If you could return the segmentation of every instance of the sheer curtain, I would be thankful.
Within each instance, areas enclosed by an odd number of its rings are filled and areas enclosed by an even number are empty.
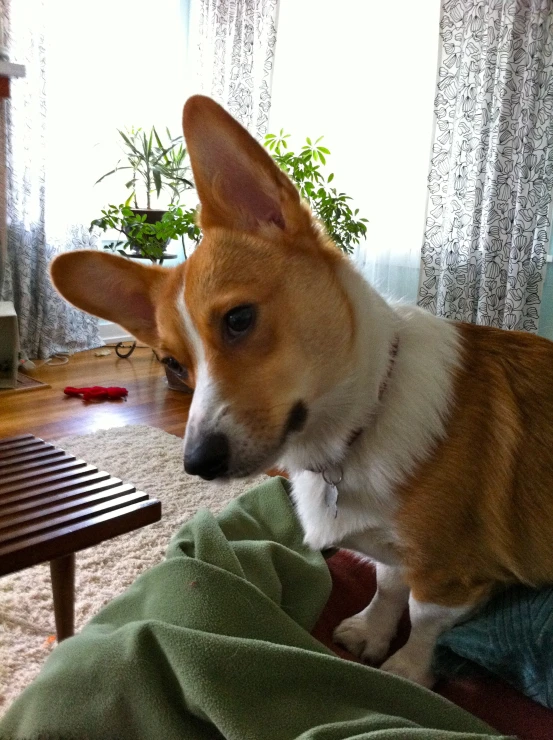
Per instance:
[[[208,95],[220,103],[255,136],[262,139],[266,133],[271,103],[271,87],[276,41],[279,0],[191,0],[190,8],[189,65],[194,92]]]
[[[19,321],[21,350],[25,356],[44,358],[56,353],[93,347],[101,344],[94,319],[75,310],[57,296],[48,278],[48,264],[57,251],[46,233],[46,214],[47,206],[45,165],[47,128],[46,105],[46,8],[42,0],[29,0],[28,4],[8,3],[3,7],[4,20],[8,20],[10,33],[8,46],[12,59],[26,66],[26,78],[12,82],[11,99],[3,107],[2,128],[5,133],[7,166],[3,184],[6,193],[5,210],[1,218],[7,225],[4,244],[0,293],[2,299],[14,301]],[[74,229],[69,246],[87,246],[89,240],[85,230]]]
[[[419,303],[440,316],[508,329],[537,331],[551,226],[550,215],[553,183],[553,6],[550,0],[475,2],[457,3],[446,0],[441,21],[441,60],[435,103],[436,127],[429,181],[430,194],[423,251],[424,274]]]
[[[433,120],[432,115],[438,57],[440,0],[427,0],[421,4],[410,0],[398,0],[394,3],[361,3],[356,0],[343,0],[338,4],[324,0],[281,0],[274,74],[270,129],[277,132],[282,126],[298,140],[323,135],[330,151],[329,165],[337,187],[352,197],[361,214],[369,219],[367,238],[354,256],[365,275],[388,296],[415,301],[417,293]]]
[[[4,299],[14,299],[18,310],[23,350],[31,357],[47,357],[56,352],[78,350],[101,344],[95,320],[73,309],[55,295],[47,274],[48,261],[60,250],[99,245],[88,236],[88,225],[108,202],[121,203],[127,196],[124,173],[95,187],[94,182],[117,162],[121,155],[116,129],[128,126],[169,126],[174,135],[180,133],[182,106],[188,92],[185,82],[186,39],[182,0],[111,0],[97,0],[93,3],[77,3],[72,0],[13,0],[5,5],[9,16],[11,60],[27,65],[27,78],[13,82],[11,103],[7,107],[8,171],[8,245],[2,290]]]

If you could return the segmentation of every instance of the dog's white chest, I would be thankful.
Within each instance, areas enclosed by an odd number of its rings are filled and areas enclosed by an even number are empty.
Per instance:
[[[397,562],[397,556],[392,521],[368,490],[353,492],[346,476],[336,487],[325,481],[321,474],[305,471],[293,477],[293,496],[297,512],[305,533],[304,542],[313,549],[323,549],[331,547],[344,547],[354,550],[381,562]]]

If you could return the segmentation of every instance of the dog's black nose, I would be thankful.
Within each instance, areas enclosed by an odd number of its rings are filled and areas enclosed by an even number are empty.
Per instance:
[[[185,451],[184,466],[186,472],[191,475],[197,475],[206,480],[213,480],[218,477],[224,476],[228,471],[230,456],[230,449],[228,438],[223,433],[216,433],[203,438],[198,445],[189,452]]]

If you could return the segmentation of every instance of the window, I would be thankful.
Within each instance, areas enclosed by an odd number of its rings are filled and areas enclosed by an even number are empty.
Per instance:
[[[59,235],[71,223],[89,223],[107,203],[121,203],[127,196],[125,173],[120,173],[94,187],[95,180],[112,168],[121,156],[116,129],[133,125],[149,128],[153,123],[163,131],[167,125],[174,136],[181,133],[181,113],[186,94],[186,19],[187,3],[182,0],[97,0],[89,3],[66,0],[47,0],[46,5],[46,66],[47,132],[46,136],[47,218],[48,232]]]

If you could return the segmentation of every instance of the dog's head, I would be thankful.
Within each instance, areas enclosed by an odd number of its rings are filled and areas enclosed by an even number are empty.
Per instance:
[[[70,302],[89,313],[116,322],[149,345],[195,389],[185,437],[185,468],[207,479],[246,476],[272,465],[292,440],[312,422],[315,405],[339,382],[351,361],[354,330],[352,309],[338,275],[344,259],[314,220],[293,185],[265,151],[230,115],[209,98],[194,96],[184,105],[183,126],[201,206],[202,242],[188,260],[177,268],[147,267],[132,260],[90,250],[62,254],[52,264],[52,278],[57,289]]]

